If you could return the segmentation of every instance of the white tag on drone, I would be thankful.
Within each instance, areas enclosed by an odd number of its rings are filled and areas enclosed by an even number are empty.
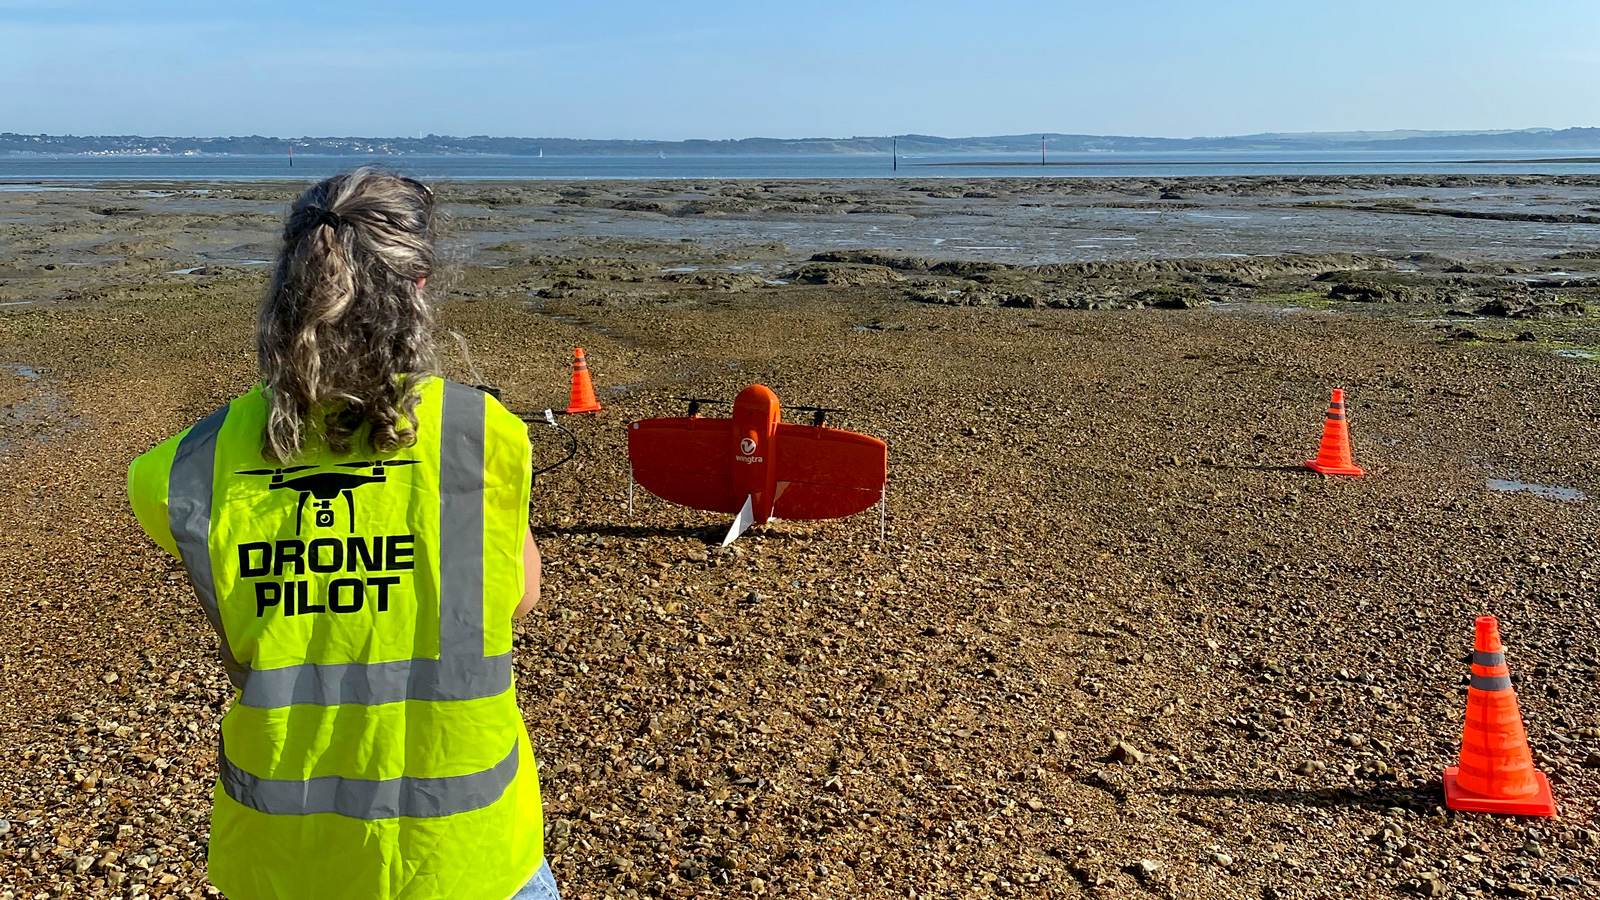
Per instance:
[[[731,525],[729,530],[721,546],[726,547],[730,545],[745,531],[754,524],[753,507],[753,498],[747,495],[746,501]]]

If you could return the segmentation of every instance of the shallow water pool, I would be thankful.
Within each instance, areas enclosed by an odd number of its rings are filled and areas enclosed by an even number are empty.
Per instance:
[[[1518,480],[1489,478],[1486,483],[1490,490],[1504,492],[1527,492],[1545,499],[1574,502],[1587,500],[1586,493],[1574,488],[1527,483]]]

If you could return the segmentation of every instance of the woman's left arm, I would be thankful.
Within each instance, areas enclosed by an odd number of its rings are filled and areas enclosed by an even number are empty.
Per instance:
[[[513,619],[521,619],[539,605],[541,594],[542,558],[530,530],[526,533],[523,551],[523,560],[525,572],[525,594],[513,614]]]

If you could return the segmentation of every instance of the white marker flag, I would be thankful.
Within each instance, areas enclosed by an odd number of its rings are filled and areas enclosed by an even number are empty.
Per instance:
[[[746,501],[731,525],[729,530],[721,546],[726,547],[730,545],[745,531],[754,524],[753,509],[753,498],[747,495]]]

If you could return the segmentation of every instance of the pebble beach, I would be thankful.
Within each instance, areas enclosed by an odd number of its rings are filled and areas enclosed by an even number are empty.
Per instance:
[[[565,897],[1161,897],[1165,898],[1586,897],[1600,895],[1600,604],[1600,394],[1600,178],[1487,176],[442,183],[449,269],[434,280],[444,374],[499,387],[508,408],[533,416],[566,403],[573,347],[585,348],[603,412],[562,420],[580,439],[575,460],[535,480],[530,521],[545,558],[545,604],[517,627],[517,686],[541,768],[549,858]],[[0,897],[212,897],[203,868],[219,719],[233,697],[181,568],[141,534],[123,494],[128,461],[248,389],[255,378],[252,327],[284,212],[301,184],[101,183],[70,191],[0,191],[0,709]],[[889,443],[886,538],[874,513],[835,522],[773,522],[720,549],[727,520],[639,495],[630,515],[625,423],[684,411],[676,396],[730,398],[759,381],[788,403],[846,409],[835,423]],[[1446,811],[1439,777],[1459,751],[1474,616],[1497,615],[1533,752],[1561,808],[1554,820]],[[1345,388],[1359,479],[1310,473],[1332,388]],[[565,452],[557,433],[531,425],[536,460]]]

